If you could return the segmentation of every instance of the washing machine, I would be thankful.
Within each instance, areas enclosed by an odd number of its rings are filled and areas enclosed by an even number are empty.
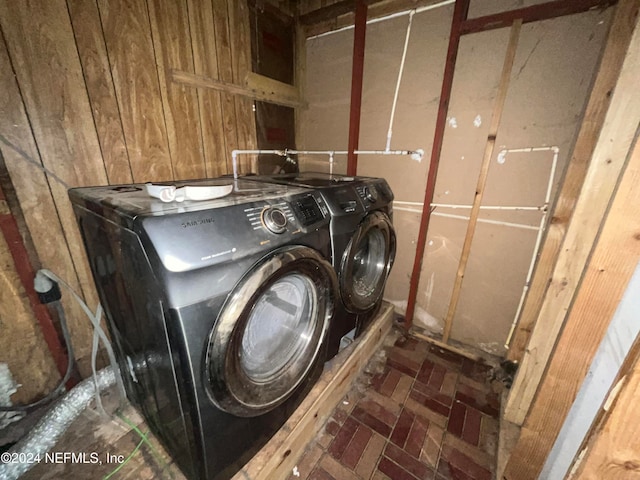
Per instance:
[[[187,184],[192,192],[233,183],[232,192],[223,198],[199,201],[167,202],[149,196],[145,184],[80,188],[69,191],[128,396],[189,479],[228,479],[241,468],[285,422],[317,380],[325,363],[329,328],[337,298],[337,276],[331,264],[330,216],[323,198],[316,190],[227,179],[214,179],[174,185],[180,190]]]
[[[392,221],[393,213],[392,209],[393,193],[385,179],[378,178],[310,172],[257,176],[246,176],[246,180],[307,188],[321,193],[331,216],[330,229],[332,250],[331,261],[339,280],[340,301],[331,324],[328,352],[329,359],[335,355],[345,343],[341,340],[346,335],[357,337],[363,333],[379,311],[386,282],[395,257],[396,239]]]

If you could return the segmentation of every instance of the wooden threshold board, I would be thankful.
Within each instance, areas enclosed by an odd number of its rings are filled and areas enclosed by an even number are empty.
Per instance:
[[[326,369],[313,389],[287,422],[241,471],[234,476],[232,480],[263,480],[287,478],[311,441],[315,439],[320,430],[336,406],[350,389],[352,384],[371,357],[381,346],[392,326],[393,308],[390,304],[384,303],[379,314],[370,326],[365,334],[335,357],[330,366]]]

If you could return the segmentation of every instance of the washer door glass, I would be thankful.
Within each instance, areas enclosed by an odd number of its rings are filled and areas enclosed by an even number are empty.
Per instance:
[[[230,294],[209,337],[205,370],[208,377],[209,397],[220,409],[238,416],[258,416],[280,405],[303,383],[315,366],[325,362],[324,347],[337,287],[336,275],[330,264],[315,251],[307,247],[297,246],[282,248],[271,253],[246,274]]]
[[[346,250],[342,261],[340,282],[341,292],[345,304],[351,311],[362,312],[372,308],[381,298],[389,271],[395,255],[395,234],[390,220],[383,212],[375,212],[365,218],[352,238]]]

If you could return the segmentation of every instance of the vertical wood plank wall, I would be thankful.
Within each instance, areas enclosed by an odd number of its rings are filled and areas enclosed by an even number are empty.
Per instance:
[[[255,148],[256,136],[252,101],[209,90],[200,90],[172,83],[168,73],[172,68],[242,85],[251,67],[250,25],[246,1],[218,0],[55,0],[32,2],[0,1],[0,147],[42,265],[66,280],[95,309],[98,300],[66,189],[77,186],[186,179],[230,173],[230,157],[232,148]],[[92,334],[83,313],[66,292],[62,300],[69,317],[70,328],[82,374],[86,374]]]

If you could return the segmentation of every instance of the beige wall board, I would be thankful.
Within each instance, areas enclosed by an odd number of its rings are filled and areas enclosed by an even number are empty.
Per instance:
[[[22,287],[9,249],[4,237],[0,232],[0,329],[2,333],[0,337],[0,362],[7,363],[12,374],[14,381],[20,385],[17,392],[11,398],[14,404],[27,403],[46,394],[55,387],[60,377],[38,324],[34,316],[26,293]]]
[[[169,2],[158,0],[148,0],[149,12],[154,51],[163,106],[164,121],[166,126],[174,179],[186,179],[201,178],[205,176],[205,165],[197,93],[191,88],[172,82],[169,76],[170,70],[175,69],[183,71],[194,72],[194,66],[186,2]]]
[[[174,176],[172,168],[166,129],[163,119],[163,108],[146,3],[134,0],[98,0],[98,4],[117,97],[134,181],[139,182],[172,180]]]
[[[206,174],[209,178],[227,173],[227,158],[230,154],[226,147],[223,126],[221,95],[218,91],[198,90],[199,113],[201,125]],[[214,25],[212,4],[210,0],[188,0],[189,20],[189,27],[191,34],[191,45],[194,57],[194,73],[215,79],[219,78],[216,47],[216,34]]]
[[[640,30],[636,28],[597,143],[570,223],[548,288],[533,332],[509,396],[505,411],[505,418],[520,425],[526,416],[555,344],[559,332],[562,327],[580,281],[587,261],[599,231],[601,220],[606,213],[631,144],[637,132],[640,115],[640,97],[629,93],[637,91],[637,80],[640,75]]]
[[[132,182],[132,174],[113,82],[98,10],[96,3],[82,0],[69,0],[67,3],[83,71],[84,77],[99,140],[109,184],[124,184]]]

